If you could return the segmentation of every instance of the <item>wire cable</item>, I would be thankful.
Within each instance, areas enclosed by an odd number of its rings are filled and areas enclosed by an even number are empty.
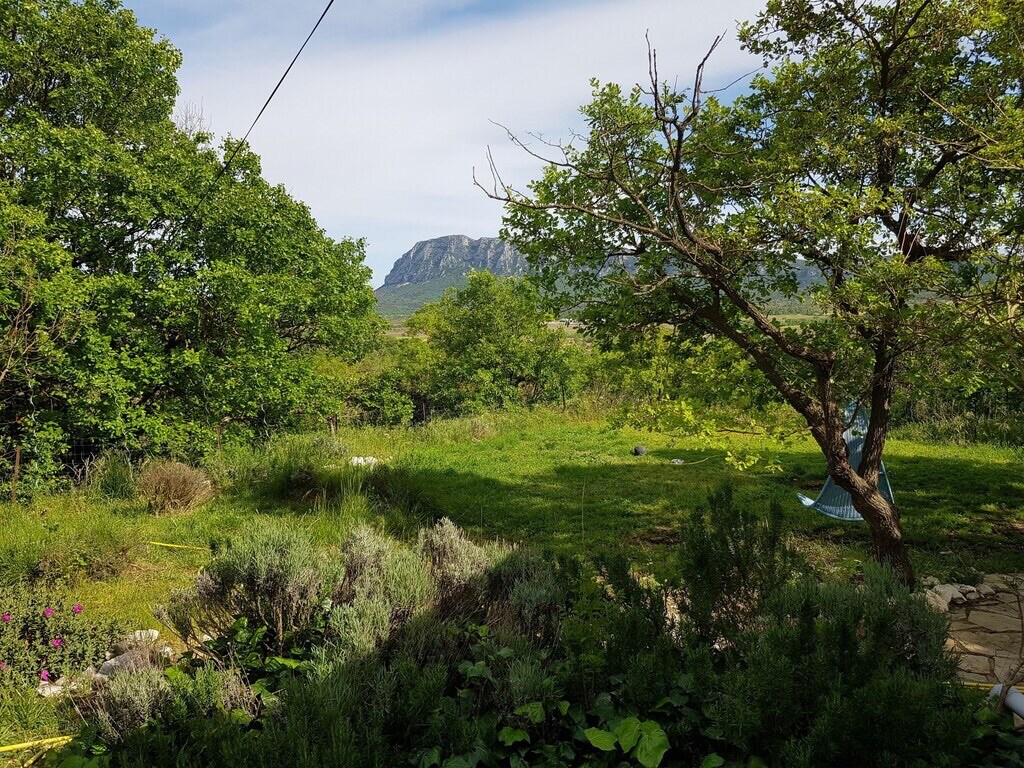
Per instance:
[[[221,178],[225,175],[233,161],[241,149],[247,142],[251,133],[265,112],[297,61],[325,18],[336,0],[328,0],[327,4],[311,30],[283,73],[243,137],[236,145],[223,164],[215,177],[199,200],[190,210],[181,221],[182,225],[188,222],[207,200]]]

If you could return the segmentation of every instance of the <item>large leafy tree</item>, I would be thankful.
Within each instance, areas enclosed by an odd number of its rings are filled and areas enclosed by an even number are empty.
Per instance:
[[[562,330],[548,327],[537,289],[524,279],[500,278],[487,271],[471,271],[465,286],[448,290],[442,298],[421,308],[408,321],[409,332],[423,336],[436,357],[432,406],[452,413],[563,398],[578,378],[578,357]]]
[[[352,358],[371,342],[377,329],[361,241],[328,239],[305,206],[262,178],[257,156],[229,140],[219,151],[202,132],[178,130],[170,118],[177,95],[178,52],[113,0],[11,0],[0,4],[0,266],[11,279],[0,287],[0,456],[9,457],[11,445],[21,444],[32,467],[55,466],[71,443],[196,451],[207,445],[218,426],[247,434],[280,425],[302,410],[314,410],[311,359],[317,353]],[[235,154],[229,172],[220,175],[223,153]]]
[[[1021,50],[1005,43],[1007,26],[1020,25],[1019,2],[980,0],[771,0],[756,20],[740,27],[744,48],[763,57],[768,71],[754,77],[747,93],[728,106],[702,92],[702,64],[692,91],[680,92],[659,82],[654,56],[650,88],[595,84],[594,100],[582,110],[590,129],[584,145],[558,146],[541,177],[523,192],[506,185],[497,174],[490,194],[507,203],[506,233],[528,254],[551,290],[568,293],[597,332],[670,324],[679,333],[715,334],[734,342],[805,421],[827,462],[828,470],[869,524],[877,557],[913,579],[898,508],[879,492],[878,481],[893,399],[910,355],[927,355],[949,305],[944,300],[998,268],[1020,273],[1021,173],[981,157],[986,130],[1022,101]],[[809,293],[822,319],[793,327],[772,316],[770,299],[800,295],[799,272],[811,267],[821,280]],[[845,405],[853,399],[871,409],[862,462],[852,467],[843,438]]]

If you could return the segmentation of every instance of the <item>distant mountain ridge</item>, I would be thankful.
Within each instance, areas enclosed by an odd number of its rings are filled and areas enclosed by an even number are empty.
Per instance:
[[[376,290],[379,311],[386,317],[397,319],[407,317],[424,304],[438,299],[447,288],[464,284],[470,270],[487,270],[497,275],[509,277],[526,275],[528,267],[525,258],[514,247],[495,237],[471,238],[465,235],[450,235],[418,242],[395,262],[382,287]]]
[[[397,320],[407,318],[424,304],[438,300],[449,287],[464,285],[470,270],[487,270],[499,276],[516,277],[526,275],[529,268],[524,256],[511,245],[495,237],[471,238],[465,235],[449,235],[418,242],[395,262],[381,287],[376,290],[379,312],[385,317]],[[794,264],[797,282],[802,293],[812,286],[821,282],[821,275],[817,268],[801,260]],[[817,313],[814,309],[798,300],[777,297],[771,302],[773,311],[784,314]]]

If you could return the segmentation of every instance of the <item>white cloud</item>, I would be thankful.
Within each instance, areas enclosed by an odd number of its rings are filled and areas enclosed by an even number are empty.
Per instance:
[[[563,7],[533,6],[519,13],[458,15],[466,0],[388,0],[382,3],[338,3],[250,138],[262,158],[265,175],[308,203],[329,234],[366,236],[376,285],[380,283],[394,260],[418,240],[445,234],[494,235],[500,226],[501,208],[472,186],[471,170],[485,166],[486,145],[492,145],[504,173],[521,183],[535,174],[538,165],[508,146],[503,132],[492,120],[523,133],[535,131],[563,139],[579,124],[576,109],[588,99],[590,76],[630,84],[646,77],[646,30],[658,51],[662,75],[687,84],[714,36],[728,30],[729,40],[713,57],[706,84],[724,84],[756,64],[739,51],[732,35],[736,20],[754,16],[759,0],[725,0],[713,5],[686,0],[633,0],[580,3]],[[305,0],[275,26],[265,5],[250,18],[239,12],[253,5],[226,4],[227,13],[174,39],[186,57],[181,74],[182,100],[201,103],[216,132],[242,135],[319,11],[318,3]],[[425,24],[430,17],[456,10],[450,23]],[[184,14],[198,11],[197,0],[175,0]],[[132,3],[146,22],[145,0]]]

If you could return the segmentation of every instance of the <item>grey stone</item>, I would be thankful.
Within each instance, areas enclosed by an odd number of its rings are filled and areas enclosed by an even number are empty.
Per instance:
[[[633,456],[643,456],[647,454],[647,450],[645,446],[641,445],[638,445],[633,448]]]
[[[112,677],[121,672],[147,668],[152,665],[148,651],[135,648],[105,661],[98,670],[96,676]]]
[[[990,675],[992,672],[992,661],[988,656],[969,654],[964,654],[960,657],[958,665],[962,672],[981,675]]]
[[[977,586],[978,593],[983,597],[988,597],[993,596],[996,592],[995,588],[989,584],[983,583]]]
[[[151,646],[156,643],[160,635],[158,630],[154,629],[137,630],[132,633],[113,647],[112,652],[112,656],[118,656],[123,655],[133,649],[146,646]]]
[[[982,610],[974,610],[970,616],[970,622],[976,626],[982,627],[993,632],[1020,632],[1021,628],[1020,618],[1008,616],[1004,614],[990,612]]]
[[[936,586],[940,583],[939,579],[933,576],[926,576],[921,578],[920,582],[922,587],[925,589],[929,589]]]

